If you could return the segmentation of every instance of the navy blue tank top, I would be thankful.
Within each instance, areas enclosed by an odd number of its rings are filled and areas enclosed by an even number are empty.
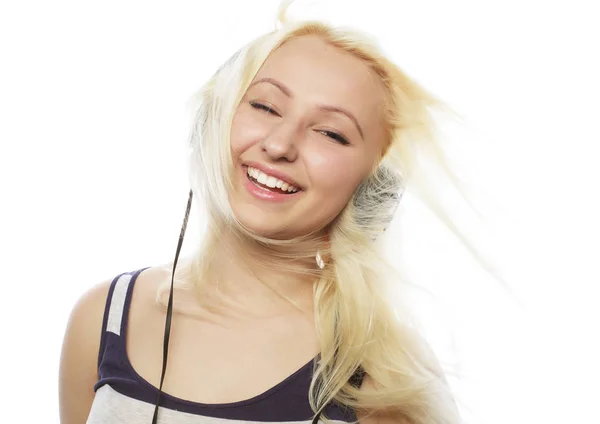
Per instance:
[[[128,313],[131,302],[134,284],[138,275],[147,268],[119,275],[112,281],[108,294],[104,316],[98,363],[98,371],[99,379],[94,387],[95,395],[87,424],[113,424],[117,423],[138,424],[151,424],[158,389],[143,378],[134,370],[127,356],[125,340],[128,320]],[[281,423],[303,423],[310,424],[314,414],[309,404],[309,388],[313,374],[314,360],[311,361],[270,389],[250,399],[226,404],[206,404],[188,401],[163,393],[160,405],[158,422],[162,424],[218,424]],[[356,421],[356,416],[352,411],[336,404],[330,404],[322,414],[333,422],[343,423]]]

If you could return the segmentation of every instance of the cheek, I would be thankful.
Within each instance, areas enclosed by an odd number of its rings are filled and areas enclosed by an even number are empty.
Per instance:
[[[234,158],[238,156],[259,140],[263,138],[267,130],[256,118],[252,118],[247,111],[238,111],[234,117],[232,123],[230,136],[231,146],[231,151]]]
[[[333,204],[340,207],[344,206],[357,188],[365,173],[363,162],[357,155],[338,151],[334,152],[328,152],[328,154],[314,155],[310,156],[310,163],[308,167],[310,174],[312,185],[321,200],[333,206]]]

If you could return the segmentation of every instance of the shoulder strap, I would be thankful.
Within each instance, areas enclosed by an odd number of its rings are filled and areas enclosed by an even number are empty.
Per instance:
[[[115,308],[117,308],[113,306],[113,300],[117,284],[120,280],[126,273],[118,275],[114,278],[109,288],[105,305],[102,324],[100,346],[99,350],[98,365],[99,368],[106,348],[107,338],[107,334],[106,336],[108,326],[109,318],[111,315],[110,321],[114,322]],[[115,300],[115,304],[117,303]]]
[[[106,348],[107,340],[107,333],[111,333],[119,337],[124,336],[127,324],[129,306],[131,302],[133,283],[140,272],[148,268],[143,268],[137,271],[124,273],[117,276],[113,279],[108,292],[104,313],[98,361],[99,368]]]

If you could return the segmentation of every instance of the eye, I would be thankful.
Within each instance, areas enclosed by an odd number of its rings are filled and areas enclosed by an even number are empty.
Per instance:
[[[343,145],[348,145],[350,144],[347,139],[340,134],[339,133],[327,130],[320,130],[319,132],[328,137],[338,142]]]
[[[272,114],[276,116],[280,116],[275,110],[268,106],[257,102],[255,101],[250,101],[249,103],[253,108],[263,110],[268,113]]]

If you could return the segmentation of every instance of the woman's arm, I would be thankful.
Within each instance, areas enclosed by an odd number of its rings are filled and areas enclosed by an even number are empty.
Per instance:
[[[106,281],[92,288],[81,297],[71,312],[63,342],[60,361],[59,378],[59,398],[60,420],[61,424],[85,424],[90,411],[94,396],[93,387],[98,378],[97,369],[104,308],[111,281]]]

